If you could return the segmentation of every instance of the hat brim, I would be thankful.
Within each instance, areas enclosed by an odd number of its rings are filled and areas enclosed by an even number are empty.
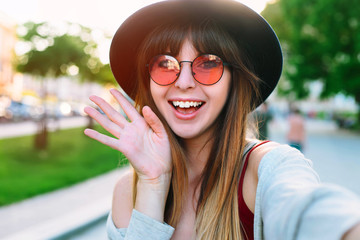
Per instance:
[[[210,17],[218,22],[235,40],[247,52],[249,59],[253,66],[255,74],[261,79],[260,92],[260,98],[256,102],[257,106],[267,99],[278,83],[281,74],[283,61],[280,44],[276,35],[271,27],[264,18],[251,9],[238,2],[227,0],[216,1],[192,0],[172,0],[168,1],[160,2],[145,7],[137,11],[122,23],[113,38],[110,49],[110,63],[111,69],[116,80],[129,97],[133,99],[136,94],[135,90],[136,76],[136,58],[138,50],[146,36],[166,20],[170,21],[174,21],[178,19],[205,18]]]

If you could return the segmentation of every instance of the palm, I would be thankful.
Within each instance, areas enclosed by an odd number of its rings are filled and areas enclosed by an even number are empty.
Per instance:
[[[147,179],[155,179],[164,174],[170,173],[172,168],[170,148],[169,141],[165,130],[162,124],[155,114],[148,107],[144,107],[143,112],[144,117],[142,117],[130,103],[118,91],[112,90],[112,93],[124,110],[131,121],[127,121],[122,115],[116,111],[107,103],[102,99],[98,97],[91,97],[91,100],[99,106],[109,118],[106,118],[94,109],[86,107],[85,111],[116,138],[113,138],[99,133],[93,130],[86,130],[85,134],[96,140],[122,152],[128,159],[134,168],[140,178]]]
[[[144,177],[155,178],[163,173],[170,172],[171,168],[170,159],[171,159],[169,142],[167,136],[160,136],[152,130],[152,129],[143,118],[133,122],[124,128],[124,134],[119,139],[119,143],[125,143],[121,146],[119,146],[119,150],[128,158],[138,174]]]

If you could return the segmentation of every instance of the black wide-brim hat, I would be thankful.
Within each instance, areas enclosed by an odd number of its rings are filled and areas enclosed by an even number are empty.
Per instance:
[[[119,28],[113,38],[110,49],[110,63],[111,69],[116,80],[129,97],[135,99],[136,68],[137,54],[144,39],[158,26],[168,21],[173,21],[196,18],[197,20],[203,18],[209,18],[214,20],[228,32],[247,54],[253,66],[254,73],[262,80],[260,87],[260,98],[255,101],[257,106],[261,104],[269,96],[276,86],[279,80],[281,74],[283,61],[281,48],[277,37],[273,30],[263,17],[248,7],[238,2],[230,0],[168,0],[147,6],[137,11],[124,21]]]

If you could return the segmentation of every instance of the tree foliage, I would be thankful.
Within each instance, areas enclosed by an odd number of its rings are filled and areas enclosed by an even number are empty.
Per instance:
[[[16,67],[19,72],[25,73],[39,77],[43,82],[46,77],[56,78],[60,76],[77,76],[77,79],[84,81],[106,81],[108,80],[97,80],[101,77],[105,77],[104,68],[97,55],[97,45],[93,39],[91,29],[82,26],[77,24],[67,23],[60,26],[54,26],[48,23],[37,23],[29,22],[20,27],[19,39],[25,51],[19,56]],[[35,136],[35,147],[38,149],[46,149],[47,145],[47,116],[46,111],[39,124],[40,128],[40,132]],[[43,83],[42,97],[46,99],[46,87]]]
[[[97,74],[96,75],[97,81],[101,84],[110,84],[115,85],[117,84],[115,79],[113,75],[109,64],[106,64],[101,66]]]
[[[28,51],[21,55],[17,64],[17,70],[21,72],[42,77],[57,77],[75,74],[69,70],[76,68],[78,73],[79,80],[94,80],[94,76],[100,69],[102,65],[96,53],[97,45],[91,36],[91,30],[80,25],[68,23],[65,27],[65,31],[54,30],[52,26],[48,23],[37,23],[29,22],[23,25],[25,33],[18,38],[28,47]]]
[[[324,98],[332,96],[340,92],[353,97],[360,104],[360,74],[359,70],[360,64],[360,6],[356,0],[347,0],[343,1],[333,0],[280,0],[274,4],[268,5],[263,14],[270,22],[279,34],[279,38],[285,47],[285,57],[286,63],[284,71],[285,76],[288,81],[285,91],[295,93],[296,98],[305,98],[309,92],[309,82],[314,81],[321,81],[323,85],[321,96]]]

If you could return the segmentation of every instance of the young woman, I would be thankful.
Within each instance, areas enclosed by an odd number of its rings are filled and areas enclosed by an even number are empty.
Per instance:
[[[86,135],[121,152],[128,158],[133,170],[119,180],[114,191],[112,211],[108,219],[108,234],[110,239],[342,239],[355,239],[360,227],[360,203],[356,196],[341,188],[321,185],[317,175],[311,168],[311,162],[295,149],[272,142],[263,142],[250,138],[247,121],[249,113],[265,100],[274,89],[280,76],[282,65],[282,55],[277,37],[264,19],[250,9],[235,1],[196,1],[174,0],[157,3],[142,9],[127,19],[115,34],[110,51],[110,63],[114,76],[122,88],[135,102],[135,108],[118,90],[112,89],[111,93],[120,104],[128,118],[122,116],[100,97],[91,95],[90,99],[104,111],[107,117],[89,107],[84,110],[115,137],[110,137],[89,129],[85,130]]]

